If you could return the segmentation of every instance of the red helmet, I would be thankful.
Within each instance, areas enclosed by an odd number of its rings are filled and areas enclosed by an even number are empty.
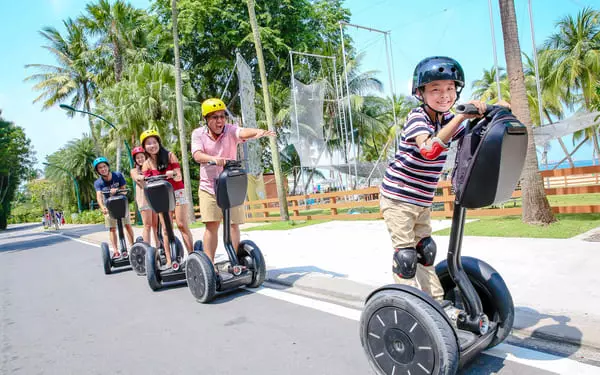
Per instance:
[[[140,153],[144,153],[145,151],[143,147],[141,146],[136,146],[138,147],[134,147],[132,151],[132,157],[134,157],[135,159],[136,154]]]

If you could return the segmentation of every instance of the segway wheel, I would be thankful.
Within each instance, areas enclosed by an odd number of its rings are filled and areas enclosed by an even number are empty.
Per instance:
[[[104,272],[106,275],[111,274],[111,265],[112,267],[111,261],[111,257],[109,247],[107,243],[101,243],[101,249],[103,265]]]
[[[459,349],[453,329],[444,317],[428,303],[422,299],[406,292],[399,290],[383,290],[374,294],[367,302],[360,319],[360,337],[363,348],[373,369],[380,375],[403,374],[455,374],[458,368],[459,360]]]
[[[158,266],[156,249],[152,247],[148,247],[146,250],[145,264],[147,280],[150,287],[154,292],[162,287]]]
[[[487,346],[490,348],[495,346],[504,341],[512,329],[514,321],[514,306],[511,294],[503,279],[493,267],[483,261],[476,258],[468,257],[461,257],[462,266],[464,271],[473,285],[481,301],[483,310],[490,320],[497,324],[497,331],[492,342]],[[453,302],[455,306],[463,304],[462,298],[455,293],[455,285],[449,274],[447,262],[443,261],[436,266],[436,271],[445,292],[445,299]]]
[[[189,289],[191,293],[198,302],[203,303],[208,303],[214,298],[216,291],[216,276],[213,265],[208,256],[202,252],[194,252],[188,256],[186,267],[186,277]]]
[[[240,242],[237,253],[240,263],[245,266],[253,272],[252,282],[246,286],[252,288],[256,288],[263,284],[266,277],[266,264],[262,253],[258,247],[253,241],[248,240],[244,240]]]
[[[146,268],[145,261],[146,249],[148,245],[142,242],[136,242],[131,248],[129,253],[130,263],[134,271],[138,276],[142,276],[146,274]]]
[[[136,243],[140,243],[143,242],[143,238],[142,236],[138,236],[135,241]]]
[[[203,252],[203,245],[202,240],[197,240],[194,244],[194,252]]]

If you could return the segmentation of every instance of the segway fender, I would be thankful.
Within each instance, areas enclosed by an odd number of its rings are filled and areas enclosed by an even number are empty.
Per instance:
[[[372,291],[368,296],[365,301],[365,306],[373,296],[380,292],[388,290],[398,290],[412,295],[420,299],[432,307],[439,312],[451,327],[454,326],[446,313],[439,303],[438,303],[431,297],[424,292],[416,288],[410,286],[399,284],[388,284]],[[459,342],[459,339],[457,335],[455,330],[452,330],[454,334],[456,341]]]

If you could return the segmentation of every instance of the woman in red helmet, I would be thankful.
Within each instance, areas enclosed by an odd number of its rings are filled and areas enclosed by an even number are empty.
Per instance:
[[[132,150],[132,154],[135,164],[134,168],[130,172],[131,177],[136,183],[136,202],[142,217],[143,225],[143,233],[142,235],[144,242],[150,244],[150,232],[152,232],[155,245],[158,249],[159,243],[157,232],[158,217],[152,210],[145,197],[144,188],[145,184],[144,175],[142,172],[142,167],[147,158],[143,147],[137,146]]]

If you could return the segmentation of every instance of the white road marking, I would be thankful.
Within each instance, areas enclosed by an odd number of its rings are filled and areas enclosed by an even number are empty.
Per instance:
[[[565,374],[575,374],[579,375],[596,374],[600,374],[600,368],[594,366],[569,359],[529,349],[502,343],[495,347],[484,351],[483,353],[511,361],[549,371],[554,373]]]
[[[573,360],[533,350],[502,343],[491,349],[486,350],[483,353],[499,358],[552,372],[561,374],[596,375],[600,375],[600,368]],[[273,298],[324,312],[341,317],[356,321],[360,320],[361,311],[343,306],[269,288],[260,287],[256,289],[246,289],[246,290]],[[63,234],[47,233],[53,235],[62,236],[77,242],[100,248],[100,245],[68,236]]]

